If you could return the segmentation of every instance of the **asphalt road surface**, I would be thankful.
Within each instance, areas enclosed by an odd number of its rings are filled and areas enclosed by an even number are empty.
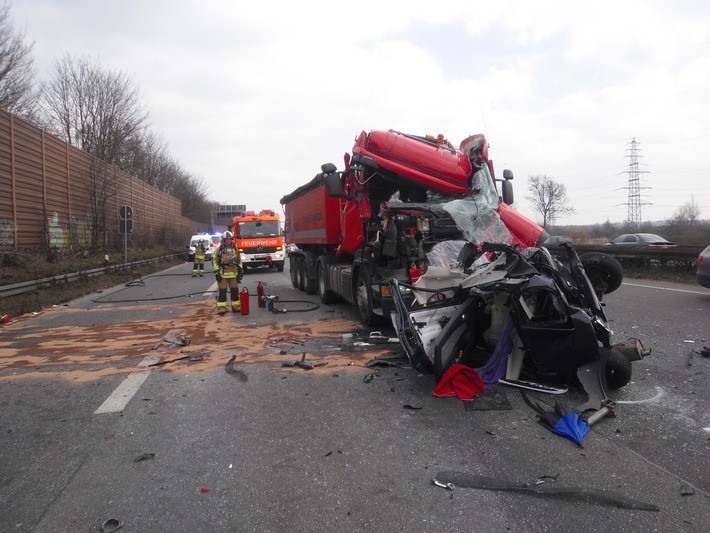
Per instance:
[[[291,287],[288,271],[249,271],[243,280],[251,295],[249,314],[215,315],[213,277],[191,278],[188,263],[171,269],[1,326],[0,336],[0,532],[108,531],[177,532],[209,531],[308,532],[370,531],[441,532],[553,531],[710,532],[710,359],[700,356],[701,347],[710,343],[710,291],[700,287],[627,279],[620,289],[605,298],[617,341],[639,337],[652,354],[634,364],[632,383],[613,393],[617,416],[596,423],[580,447],[542,427],[517,390],[496,385],[472,402],[433,397],[434,379],[411,369],[388,328],[373,339],[346,304],[325,305]],[[574,389],[562,396],[532,395],[550,408],[556,399],[574,407],[587,397]],[[265,293],[277,297],[275,314],[256,305],[257,282],[266,282]],[[433,484],[435,479],[455,479],[454,488]]]

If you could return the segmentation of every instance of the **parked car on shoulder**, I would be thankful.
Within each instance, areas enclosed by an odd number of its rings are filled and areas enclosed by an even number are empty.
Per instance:
[[[612,240],[609,244],[619,246],[628,246],[647,247],[655,249],[665,249],[675,247],[676,244],[656,234],[644,233],[637,233],[633,234],[624,234],[619,236]]]
[[[704,287],[710,288],[710,245],[702,251],[698,257],[697,262],[697,272],[696,274],[698,283]]]

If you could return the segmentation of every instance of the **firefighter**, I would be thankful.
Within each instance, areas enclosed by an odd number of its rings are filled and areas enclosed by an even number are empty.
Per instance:
[[[198,241],[195,246],[194,262],[193,266],[192,277],[196,277],[198,273],[201,278],[204,272],[204,265],[207,241]]]
[[[231,307],[233,312],[240,312],[240,306],[238,286],[238,282],[242,280],[243,270],[239,253],[233,241],[233,235],[231,231],[225,231],[222,236],[222,241],[219,247],[213,256],[213,264],[215,275],[218,285],[218,296],[216,305],[218,314],[223,315],[227,313],[227,289],[229,286],[230,291]]]

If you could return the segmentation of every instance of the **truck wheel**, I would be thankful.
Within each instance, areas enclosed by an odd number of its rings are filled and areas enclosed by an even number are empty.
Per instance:
[[[612,292],[619,288],[623,279],[623,268],[617,259],[607,254],[598,252],[590,252],[580,256],[580,259],[598,297]]]
[[[277,271],[279,272],[283,272],[284,268],[284,263],[280,263],[278,264],[277,265]]]
[[[297,260],[297,265],[296,267],[297,271],[298,289],[305,292],[305,279],[306,275],[305,270],[305,261],[303,257],[299,256]]]
[[[370,277],[365,268],[359,268],[358,279],[354,300],[360,320],[363,325],[372,326],[381,323],[381,319],[378,315],[374,314],[372,307],[373,303],[373,299],[371,289],[371,282]]]
[[[632,365],[628,358],[618,351],[607,348],[600,348],[600,358],[606,362],[606,379],[608,387],[613,390],[618,389],[628,384],[631,379],[632,371]]]
[[[304,252],[302,261],[301,261],[303,276],[303,290],[308,294],[314,294],[318,291],[318,287],[316,284],[316,273],[314,272],[315,258],[310,252]]]
[[[325,262],[318,262],[317,273],[317,283],[318,293],[321,300],[323,304],[330,304],[336,302],[336,295],[331,291],[326,289],[326,278],[327,274]]]
[[[294,255],[290,256],[290,274],[292,286],[297,289],[299,288],[299,268],[298,261],[299,257]]]

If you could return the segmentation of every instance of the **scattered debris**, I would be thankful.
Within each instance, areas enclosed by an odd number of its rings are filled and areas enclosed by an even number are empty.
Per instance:
[[[538,413],[539,423],[554,433],[567,438],[581,447],[584,438],[590,429],[589,424],[581,419],[579,411],[570,408],[560,402],[555,402],[552,411],[547,410],[538,403],[533,403],[525,392],[521,391],[522,396],[527,404]]]
[[[120,520],[114,519],[112,518],[105,520],[101,526],[101,531],[107,533],[114,532],[121,528],[123,524]]]
[[[225,372],[233,375],[243,382],[247,382],[248,378],[247,374],[243,371],[239,369],[234,368],[234,362],[236,358],[236,355],[233,355],[225,365]]]
[[[651,349],[645,349],[639,338],[629,338],[625,341],[613,344],[611,348],[623,354],[630,362],[638,361],[651,354]]]
[[[413,410],[420,410],[424,408],[420,406],[413,406],[409,404],[404,404],[403,407],[404,409]]]
[[[686,484],[681,486],[680,491],[680,495],[683,496],[688,496],[693,495],[695,494],[695,490],[690,486]]]
[[[464,401],[463,406],[466,411],[487,411],[512,410],[513,408],[508,398],[502,385],[488,385],[486,390],[476,396],[475,401]]]
[[[703,346],[703,347],[700,352],[700,354],[704,357],[710,357],[710,346]]]
[[[134,462],[140,462],[144,460],[152,459],[155,457],[155,453],[144,453],[139,455],[135,458]]]
[[[146,366],[148,367],[152,367],[159,366],[179,361],[188,359],[191,357],[195,357],[190,355],[186,355],[180,357],[168,360],[156,362],[150,364]]]
[[[185,335],[184,335],[182,331],[175,330],[171,330],[165,335],[163,339],[167,342],[181,346],[187,346],[191,344],[191,339]]]
[[[456,487],[467,488],[475,488],[487,490],[521,492],[547,496],[570,497],[585,500],[589,500],[599,503],[629,509],[659,512],[661,508],[656,505],[638,501],[615,492],[602,489],[592,489],[581,487],[525,486],[515,482],[453,471],[439,472],[434,480],[446,485],[451,484]]]
[[[451,483],[443,483],[435,479],[431,481],[434,485],[450,490],[454,490],[455,486]]]
[[[306,352],[303,352],[301,360],[290,360],[282,362],[281,367],[299,367],[305,370],[310,370],[314,368],[327,365],[327,362],[320,361],[318,362],[313,362],[306,360]]]

